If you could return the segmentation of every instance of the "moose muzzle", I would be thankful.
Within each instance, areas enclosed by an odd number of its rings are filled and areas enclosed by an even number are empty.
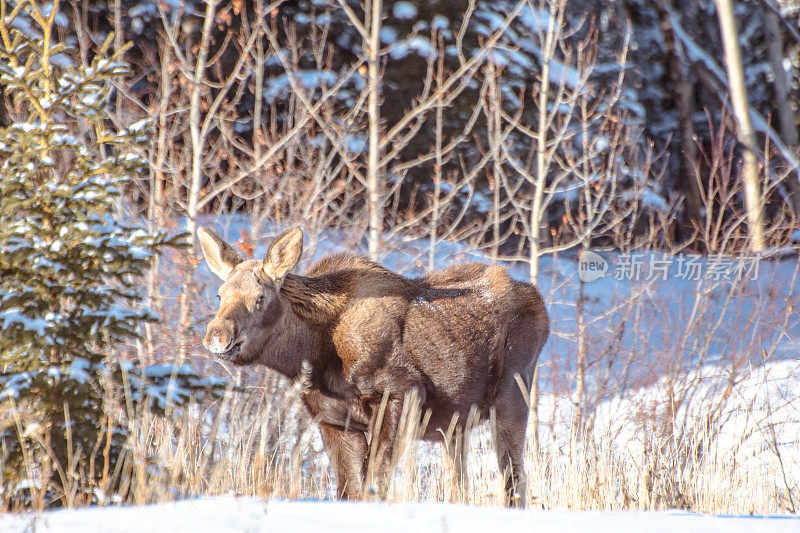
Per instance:
[[[208,324],[206,334],[203,341],[204,347],[216,355],[220,356],[233,357],[238,350],[241,343],[237,343],[235,326],[233,320],[222,318],[215,318]]]

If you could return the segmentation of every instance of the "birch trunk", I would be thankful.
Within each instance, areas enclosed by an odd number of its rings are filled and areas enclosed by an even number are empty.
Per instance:
[[[115,0],[114,7],[114,47],[115,51],[119,51],[124,46],[124,27],[122,23],[122,11],[121,0]],[[115,110],[119,121],[122,120],[121,125],[128,122],[121,116],[123,97],[121,91],[117,89],[116,93]],[[121,84],[121,80],[117,82]]]
[[[442,176],[443,156],[442,151],[443,109],[441,105],[436,107],[435,116],[435,157],[433,203],[432,217],[430,233],[429,270],[433,271],[436,267],[436,249],[438,237],[438,227],[440,219],[441,200],[440,202]]]
[[[725,62],[728,75],[732,105],[736,121],[739,140],[744,145],[743,156],[743,173],[745,199],[750,237],[750,247],[753,252],[762,251],[765,247],[763,205],[760,188],[755,133],[750,119],[748,103],[736,23],[733,11],[732,0],[715,0],[719,19],[725,54]]]
[[[779,119],[780,135],[791,151],[797,155],[799,142],[797,126],[795,120],[796,115],[789,97],[790,86],[784,63],[783,41],[781,35],[781,30],[778,16],[768,7],[764,7],[765,26],[768,46],[768,58],[774,78],[773,89],[775,107]],[[795,175],[789,175],[785,181],[788,191],[791,205],[796,214],[800,214],[800,182]]]
[[[500,145],[501,129],[501,102],[498,94],[496,72],[494,61],[490,60],[486,71],[491,81],[488,88],[489,92],[488,96],[490,103],[489,108],[491,115],[491,119],[487,119],[488,138],[492,154],[493,174],[493,198],[492,243],[491,254],[492,262],[496,263],[499,255],[500,235],[500,207],[501,159],[501,149]]]
[[[380,165],[380,79],[379,49],[380,45],[379,34],[381,25],[382,5],[382,0],[371,0],[368,4],[371,11],[371,21],[369,30],[368,53],[368,79],[369,87],[368,110],[369,132],[369,153],[367,165],[367,179],[369,222],[369,255],[371,259],[377,260],[381,240],[383,217],[383,207],[379,165]]]
[[[561,30],[556,24],[556,15],[560,6],[558,1],[550,1],[550,13],[543,52],[541,78],[538,97],[538,127],[536,141],[536,173],[534,187],[534,196],[531,210],[530,223],[530,265],[529,275],[531,283],[537,284],[539,269],[541,224],[544,196],[548,171],[547,144],[547,132],[549,127],[548,104],[550,85],[550,62],[553,58],[555,52],[557,37],[556,32]],[[530,417],[532,440],[531,444],[533,455],[537,457],[540,449],[538,428],[539,424],[538,410],[539,390],[539,373],[537,365],[534,375],[531,394]]]
[[[203,152],[203,144],[201,136],[201,108],[204,76],[209,45],[215,14],[217,1],[209,0],[207,3],[200,45],[196,59],[190,99],[190,132],[192,156],[191,161],[186,230],[190,235],[189,244],[181,293],[180,320],[179,329],[180,333],[179,362],[182,363],[187,358],[189,347],[192,342],[192,329],[191,318],[193,277],[196,257],[195,237],[202,176]]]
[[[571,444],[574,451],[581,434],[581,430],[583,426],[583,407],[584,401],[587,364],[587,346],[584,301],[584,282],[579,275],[578,284],[579,282],[578,295],[576,304],[577,336],[578,344],[577,348],[578,354],[576,384],[573,396],[573,415],[570,434]]]
[[[680,156],[680,180],[686,201],[686,213],[688,221],[700,224],[701,218],[701,192],[694,168],[697,157],[693,114],[695,106],[694,97],[694,85],[689,77],[688,68],[680,46],[676,39],[669,15],[672,10],[671,2],[666,10],[663,5],[658,6],[661,27],[667,52],[667,58],[666,65],[673,88],[674,94],[673,99],[677,109],[679,132]]]
[[[262,154],[261,146],[262,138],[262,117],[264,74],[265,53],[263,40],[259,37],[256,42],[255,89],[253,115],[253,162],[260,161]],[[251,217],[251,236],[260,236],[262,231],[266,216],[265,210],[267,205],[266,192],[262,193],[254,199]],[[263,1],[258,0],[256,4],[258,14],[263,12]],[[257,25],[252,31],[260,31]]]

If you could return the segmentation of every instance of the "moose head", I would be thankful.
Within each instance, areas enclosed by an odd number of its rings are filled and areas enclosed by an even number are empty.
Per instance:
[[[224,281],[219,290],[219,307],[213,319],[209,322],[203,344],[211,352],[221,359],[238,364],[248,363],[257,357],[259,349],[266,343],[283,312],[278,300],[278,293],[287,273],[297,265],[302,254],[303,232],[297,227],[284,232],[273,240],[263,261],[253,260],[243,261],[234,249],[220,237],[210,230],[200,227],[197,233],[205,259],[211,271]]]

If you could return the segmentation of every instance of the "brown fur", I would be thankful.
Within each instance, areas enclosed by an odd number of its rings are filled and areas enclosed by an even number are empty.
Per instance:
[[[363,257],[347,254],[329,255],[312,266],[301,276],[287,273],[299,261],[303,235],[294,229],[275,239],[264,261],[233,262],[231,249],[217,237],[205,230],[198,232],[207,260],[214,271],[228,272],[221,290],[221,308],[209,324],[204,345],[238,365],[261,364],[294,378],[300,374],[303,360],[311,365],[311,386],[304,399],[310,414],[317,419],[339,486],[339,494],[346,498],[364,497],[365,484],[374,483],[382,494],[387,490],[394,444],[405,395],[415,390],[423,410],[431,412],[424,439],[439,440],[455,416],[462,425],[473,405],[484,419],[495,408],[498,462],[507,475],[505,498],[509,504],[519,504],[524,493],[522,457],[528,408],[514,376],[518,375],[529,390],[536,362],[549,333],[549,319],[542,298],[534,285],[513,280],[504,268],[476,263],[462,264],[413,280],[392,272]],[[383,454],[374,480],[364,480],[370,439],[377,439]],[[375,428],[378,405],[387,397],[383,425]]]

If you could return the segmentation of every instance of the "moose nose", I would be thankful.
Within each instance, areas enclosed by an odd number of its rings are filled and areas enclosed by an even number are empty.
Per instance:
[[[231,339],[223,341],[221,337],[217,335],[209,339],[208,336],[204,339],[203,343],[206,349],[213,353],[218,354],[224,353],[228,351],[230,347],[231,343]]]
[[[217,354],[221,354],[226,352],[231,348],[235,338],[235,333],[231,323],[227,320],[212,320],[209,324],[203,342],[204,347],[211,352]]]

